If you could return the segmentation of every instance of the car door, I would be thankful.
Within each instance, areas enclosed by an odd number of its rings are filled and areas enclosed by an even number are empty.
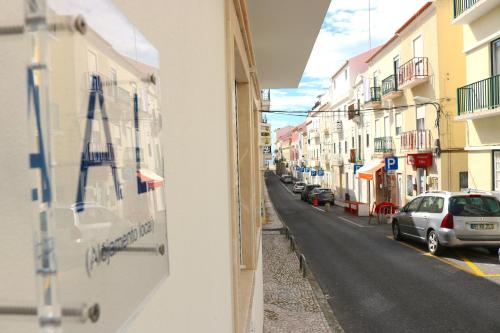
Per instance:
[[[439,210],[435,207],[438,207],[440,202],[440,206],[442,211],[443,203],[443,199],[435,196],[424,196],[416,212],[414,212],[412,217],[415,228],[417,234],[420,238],[425,239],[428,226],[429,222],[436,213],[433,212]]]
[[[399,223],[400,227],[402,233],[414,236],[418,236],[417,230],[414,223],[413,219],[414,215],[418,208],[422,200],[422,197],[418,197],[413,200],[405,206],[398,218]]]

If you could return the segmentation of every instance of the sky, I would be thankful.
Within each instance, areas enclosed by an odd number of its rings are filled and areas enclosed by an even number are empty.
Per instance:
[[[299,86],[297,89],[271,89],[271,110],[304,111],[310,110],[317,100],[317,96],[323,93],[329,87],[329,79],[346,60],[369,49],[369,39],[368,8],[369,0],[332,0]],[[370,0],[371,14],[371,43],[372,47],[383,44],[393,36],[396,30],[400,27],[421,7],[425,4],[428,0]],[[297,125],[304,121],[306,117],[271,114],[266,114],[268,121],[272,124],[273,134],[275,129],[290,125]]]

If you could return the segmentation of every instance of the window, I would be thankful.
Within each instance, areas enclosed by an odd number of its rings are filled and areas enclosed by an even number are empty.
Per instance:
[[[425,130],[425,106],[423,105],[419,106],[417,106],[416,111],[416,129],[419,130]]]
[[[407,178],[407,195],[409,196],[413,196],[413,191],[414,193],[413,187],[414,189],[413,182],[413,177],[412,175],[408,175]]]
[[[344,146],[345,151],[347,154],[348,148],[347,139],[346,141],[345,139]]]
[[[496,39],[498,40],[493,41],[491,45],[492,53],[492,75],[494,76],[496,75],[500,75],[500,39]]]
[[[458,196],[450,198],[449,209],[450,213],[456,216],[500,216],[500,202],[493,197],[481,196]]]
[[[390,129],[390,120],[389,116],[385,116],[384,119],[384,134],[383,132],[384,137],[388,137],[391,136]]]
[[[430,196],[426,197],[424,197],[420,206],[418,210],[419,212],[436,213],[441,213],[443,209],[444,203],[444,199],[440,197]]]
[[[348,76],[347,68],[344,72],[344,77],[347,82]]]
[[[468,187],[468,172],[466,171],[464,172],[459,172],[459,181],[460,189],[467,189]]]
[[[366,147],[369,147],[370,145],[370,138],[369,133],[366,133]]]
[[[416,198],[413,200],[408,204],[407,205],[405,209],[406,212],[415,212],[418,208],[422,200],[422,198],[418,197],[420,198]]]
[[[375,122],[375,138],[379,138],[380,136],[380,119],[377,119]]]
[[[398,114],[396,114],[395,119],[396,134],[398,137],[401,133],[402,129],[402,114],[400,113]]]
[[[355,141],[354,137],[350,138],[352,139],[351,142],[351,148],[354,149],[355,145]]]
[[[334,143],[333,146],[333,151],[335,155],[336,153],[336,143]]]

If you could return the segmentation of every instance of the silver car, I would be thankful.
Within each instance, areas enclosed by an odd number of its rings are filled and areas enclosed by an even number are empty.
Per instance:
[[[293,187],[292,190],[293,193],[301,193],[304,189],[306,185],[306,183],[304,182],[299,182],[301,181],[297,182],[296,182]]]
[[[500,203],[494,196],[474,193],[470,194],[459,192],[428,192],[415,198],[401,209],[392,219],[392,228],[394,239],[399,240],[405,237],[416,239],[426,242],[430,254],[438,255],[446,247],[480,246],[485,247],[493,254],[497,253],[500,246]]]

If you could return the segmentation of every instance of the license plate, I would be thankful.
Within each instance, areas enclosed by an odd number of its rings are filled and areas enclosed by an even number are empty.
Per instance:
[[[474,230],[493,230],[495,227],[495,225],[493,224],[470,224],[470,228]]]

